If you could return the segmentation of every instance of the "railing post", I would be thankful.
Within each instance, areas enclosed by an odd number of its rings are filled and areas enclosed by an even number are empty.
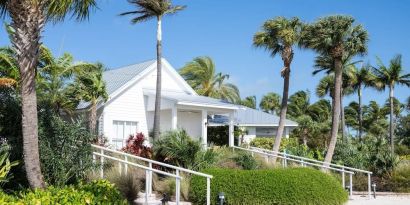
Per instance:
[[[371,197],[371,175],[372,174],[368,173],[368,194],[369,200]]]
[[[145,204],[149,204],[148,203],[149,192],[148,194],[149,187],[148,179],[149,177],[149,170],[146,170],[146,176],[145,191]]]
[[[124,165],[124,171],[126,175],[128,171],[128,165],[126,162]],[[126,155],[124,155],[124,159],[127,163],[128,161],[128,159]]]
[[[343,166],[342,168],[342,185],[344,189],[346,185],[345,182],[345,170]]]
[[[148,181],[149,185],[149,193],[151,196],[152,192],[152,186],[153,174],[151,170],[149,172],[149,177]],[[152,168],[152,164],[153,163],[149,162],[149,168],[153,169]]]
[[[209,177],[207,177],[207,194],[206,198],[207,196],[206,201],[207,201],[206,204],[209,205],[211,204],[211,186],[210,184],[211,182]]]
[[[175,197],[176,203],[178,205],[180,204],[180,179],[181,178],[176,178],[176,191],[175,195],[176,193]],[[176,170],[176,174],[178,177],[180,176],[179,174],[179,170]]]
[[[284,151],[284,166],[287,167],[287,157],[286,148]]]
[[[305,166],[304,161],[302,158],[301,162],[301,166],[304,167]]]
[[[103,167],[104,163],[104,159],[103,154],[104,156],[104,151],[105,150],[101,149],[100,164],[101,162],[100,169],[100,177],[103,178],[104,176],[104,172]]]
[[[350,176],[350,181],[349,179],[350,183],[350,188],[349,186],[350,190],[350,192],[349,190],[350,194],[350,198],[352,198],[353,194],[353,184],[352,179],[353,181],[352,174],[351,172],[349,178]]]

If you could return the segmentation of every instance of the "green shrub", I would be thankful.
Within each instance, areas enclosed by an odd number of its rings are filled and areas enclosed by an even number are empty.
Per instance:
[[[398,192],[410,192],[410,164],[404,164],[406,165],[398,166],[393,172],[391,180],[392,186],[393,191]]]
[[[243,204],[257,204],[264,205],[273,204],[304,205],[302,204],[339,205],[343,204],[348,200],[348,195],[337,180],[331,176],[314,169],[306,168],[289,168],[287,169],[261,170],[242,170],[220,169],[211,169],[203,170],[203,172],[213,175],[214,177],[211,181],[211,204],[217,204],[217,196],[219,192],[225,192],[226,204],[230,205]],[[198,204],[205,204],[206,188],[206,181],[203,177],[193,176],[191,180],[191,191],[190,196],[192,201]]]
[[[253,170],[258,168],[258,163],[252,155],[248,153],[244,152],[240,152],[233,158],[237,165],[241,166],[243,169],[248,170]]]
[[[128,172],[127,173],[123,172],[119,173],[117,169],[112,169],[106,172],[105,173],[105,179],[114,184],[120,192],[124,198],[126,198],[131,205],[138,196],[138,192],[139,193],[142,187],[142,181],[141,177],[145,179],[145,174],[142,170],[138,171],[136,171],[130,167]]]
[[[92,155],[91,142],[94,138],[92,136],[83,125],[79,122],[70,123],[65,121],[59,117],[50,113],[40,113],[39,140],[39,147],[42,172],[47,183],[56,186],[63,186],[67,184],[72,184],[76,183],[80,180],[84,179],[86,172],[94,166],[92,162]]]
[[[115,204],[124,205],[128,204],[126,200],[122,198],[121,194],[119,192],[114,185],[105,180],[97,180],[99,181],[94,181],[88,184],[81,184],[77,186],[67,186],[60,188],[58,188],[51,186],[43,190],[38,189],[33,191],[34,190],[28,190],[24,192],[20,192],[18,196],[7,195],[1,192],[0,193],[0,204],[8,204],[15,205],[30,204],[53,205],[63,205],[91,204],[95,205],[110,204]]]
[[[265,149],[271,150],[273,148],[274,140],[276,139],[272,138],[259,137],[254,139],[250,142],[250,144],[251,146],[260,148]]]

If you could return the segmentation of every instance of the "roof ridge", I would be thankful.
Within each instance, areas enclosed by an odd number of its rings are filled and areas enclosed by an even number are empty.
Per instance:
[[[128,67],[137,65],[151,62],[152,61],[156,61],[156,58],[148,60],[146,60],[138,63],[134,63],[125,65],[118,67],[114,67],[116,68],[109,69],[103,72],[105,72],[117,70],[128,68]]]

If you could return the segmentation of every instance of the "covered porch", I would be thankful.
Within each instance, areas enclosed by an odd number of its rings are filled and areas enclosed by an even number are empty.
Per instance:
[[[229,132],[229,136],[225,136],[229,139],[229,146],[234,146],[234,111],[238,109],[236,105],[227,103],[220,100],[196,95],[190,95],[179,92],[164,92],[163,90],[161,102],[161,113],[160,122],[161,132],[180,129],[184,129],[188,134],[190,136],[201,141],[204,148],[208,146],[207,128],[209,124],[208,119],[209,116],[220,115],[224,115],[228,116]],[[154,114],[154,108],[155,96],[153,92],[148,91],[144,91],[148,129],[152,130]]]

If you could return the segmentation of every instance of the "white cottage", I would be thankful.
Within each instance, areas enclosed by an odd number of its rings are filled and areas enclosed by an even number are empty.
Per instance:
[[[249,139],[258,136],[259,126],[268,129],[274,130],[277,125],[277,121],[270,121],[266,116],[274,116],[260,111],[247,108],[208,97],[200,96],[195,92],[166,60],[162,59],[163,63],[162,82],[161,117],[160,123],[162,132],[175,129],[185,129],[189,135],[202,140],[205,147],[207,144],[207,126],[209,125],[208,118],[211,116],[225,116],[224,124],[229,125],[229,145],[233,147],[234,141],[233,131],[235,125],[243,125],[248,127],[249,131]],[[100,103],[98,107],[98,134],[106,136],[110,143],[118,148],[122,147],[129,135],[137,132],[141,132],[148,136],[149,131],[152,130],[155,98],[156,72],[156,60],[152,60],[116,69],[106,71],[102,74],[106,84],[109,99],[104,103]],[[80,112],[88,110],[89,103],[81,103],[78,108]],[[249,119],[249,115],[243,115],[244,112],[248,112],[253,113],[252,123],[245,123]],[[290,128],[296,126],[296,123],[287,120]],[[256,115],[262,115],[266,117],[262,119]],[[264,122],[258,124],[258,118]],[[246,118],[241,120],[241,116]]]

